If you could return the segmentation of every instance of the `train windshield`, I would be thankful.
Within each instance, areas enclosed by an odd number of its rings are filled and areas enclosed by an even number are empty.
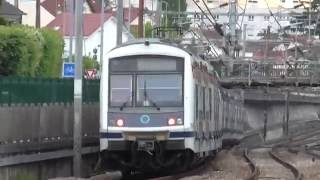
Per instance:
[[[182,75],[168,75],[162,74],[164,75],[137,75],[137,106],[150,106],[154,105],[161,106],[182,106]]]
[[[110,78],[110,87],[111,85],[110,92],[110,97],[111,105],[114,106],[123,106],[124,104],[128,106],[131,106],[132,102],[132,76],[130,75],[112,75]]]
[[[109,84],[110,82],[109,91],[109,105],[112,107],[140,107],[147,106],[162,107],[183,106],[183,79],[184,63],[183,58],[164,56],[145,55],[143,56],[134,56],[122,57],[110,59],[109,68],[110,75]]]

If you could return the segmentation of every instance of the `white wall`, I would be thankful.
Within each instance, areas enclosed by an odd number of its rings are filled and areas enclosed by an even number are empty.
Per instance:
[[[112,49],[117,46],[116,45],[116,19],[112,17],[109,20],[105,22],[104,27],[104,56]],[[95,47],[98,51],[97,52],[97,60],[100,61],[100,38],[101,34],[100,32],[100,28],[90,36],[84,38],[83,47],[83,55],[88,56],[93,56],[93,50]],[[64,50],[67,56],[68,56],[70,43],[69,37],[65,37],[64,39],[65,41],[65,45]],[[131,37],[127,32],[125,28],[123,27],[124,33],[123,31],[122,38],[122,42],[126,42]],[[75,52],[75,41],[73,41],[73,52]]]

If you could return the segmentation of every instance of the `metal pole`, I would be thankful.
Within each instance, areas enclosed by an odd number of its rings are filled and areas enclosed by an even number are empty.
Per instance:
[[[296,27],[295,38],[295,59],[297,60],[298,59],[297,52],[297,35],[298,27]]]
[[[117,45],[121,45],[122,43],[122,33],[123,29],[122,31],[123,23],[123,0],[118,0],[117,3],[118,1],[117,8]]]
[[[155,27],[160,27],[161,25],[161,16],[162,12],[161,14],[162,10],[162,0],[157,0],[156,2],[156,6],[155,21]]]
[[[128,19],[128,25],[127,26],[129,27],[127,27],[130,34],[131,30],[131,26],[130,28],[131,20],[131,0],[129,0],[128,4],[129,6]]]
[[[181,22],[180,20],[182,19],[180,19],[181,7],[181,0],[178,0],[178,24],[182,23]]]
[[[236,34],[237,18],[237,0],[229,0],[229,18],[230,31],[231,35],[231,39],[232,45],[230,47],[230,53],[232,56],[233,57],[235,56],[234,51],[234,46],[237,39]]]
[[[308,40],[310,44],[311,36],[311,0],[309,0],[309,17],[308,18],[309,22],[308,35]]]
[[[287,91],[285,95],[285,135],[288,136],[289,134],[289,91]]]
[[[243,31],[243,43],[242,56],[245,57],[246,49],[246,39],[247,33],[246,35],[247,31],[247,24],[244,24]]]
[[[251,85],[251,64],[249,59],[248,63],[249,67],[248,68],[248,84],[250,88]]]
[[[73,61],[73,43],[74,27],[74,12],[75,14],[74,7],[74,0],[69,0],[70,2],[70,14],[69,19],[70,23],[69,26],[70,24],[69,35],[69,56],[68,61],[71,62]]]
[[[100,37],[100,72],[102,72],[101,69],[102,71],[103,62],[103,58],[104,42],[104,28],[105,10],[104,12],[105,8],[105,0],[102,0],[101,3],[100,21],[101,32]]]
[[[40,28],[41,24],[40,26],[40,0],[36,0],[36,28]]]
[[[144,30],[143,25],[144,27],[143,23],[144,9],[144,0],[139,0],[139,12],[138,27],[138,36],[139,38],[143,38],[143,28]]]
[[[265,107],[264,114],[264,132],[263,133],[264,141],[266,141],[267,133],[267,124],[268,118],[267,113],[267,109],[266,108],[268,107]]]
[[[83,58],[82,54],[83,46],[83,28],[82,30],[83,24],[83,0],[77,0],[75,13],[76,11],[75,22],[75,38],[76,42],[75,53],[76,64],[75,68],[76,68],[75,74],[74,85],[74,137],[73,149],[74,153],[73,160],[73,170],[74,176],[79,177],[81,177],[81,167],[82,159],[81,155],[82,141],[82,72],[82,64]]]
[[[166,20],[165,24],[165,27],[168,27],[168,13],[166,13],[166,18],[165,22]],[[168,3],[166,1],[165,5],[166,3],[166,12],[168,11]]]

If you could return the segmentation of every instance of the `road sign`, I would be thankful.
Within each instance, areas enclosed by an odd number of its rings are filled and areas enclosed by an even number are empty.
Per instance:
[[[97,70],[95,69],[88,69],[87,71],[86,69],[85,78],[88,79],[95,79],[96,78]]]
[[[63,65],[63,74],[62,74],[64,78],[74,78],[75,74],[75,63],[71,63],[65,62]]]

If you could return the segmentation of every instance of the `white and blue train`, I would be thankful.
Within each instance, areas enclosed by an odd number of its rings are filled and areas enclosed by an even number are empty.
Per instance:
[[[107,55],[101,77],[100,102],[100,150],[113,156],[122,164],[132,168],[138,168],[143,170],[177,166],[184,166],[190,164],[200,157],[206,157],[220,149],[224,141],[241,139],[243,122],[245,115],[240,95],[230,93],[219,86],[212,65],[180,47],[160,42],[143,41],[125,44],[110,51]]]

